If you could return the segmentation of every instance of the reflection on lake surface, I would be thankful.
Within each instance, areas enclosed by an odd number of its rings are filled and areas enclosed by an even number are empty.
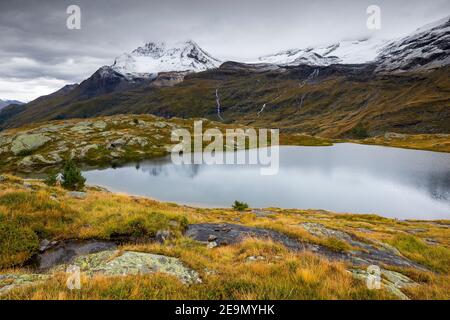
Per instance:
[[[271,207],[311,209],[324,209],[339,212],[362,213],[375,213],[380,215],[402,219],[450,219],[450,154],[372,146],[349,144],[338,144],[331,147],[280,147],[280,168],[278,174],[273,176],[260,175],[260,167],[256,165],[174,165],[168,158],[143,162],[113,169],[95,170],[83,172],[89,184],[101,185],[115,191],[147,196],[166,201],[214,207],[229,207],[234,200],[247,201],[251,207]]]

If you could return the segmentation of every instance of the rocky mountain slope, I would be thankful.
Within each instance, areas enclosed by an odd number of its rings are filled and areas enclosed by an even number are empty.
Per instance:
[[[391,42],[386,45],[372,40],[343,43],[320,48],[284,52],[278,56],[266,59],[269,63],[247,64],[229,61],[221,64],[192,42],[186,42],[173,47],[162,44],[150,43],[118,58],[113,65],[100,68],[96,73],[80,84],[66,87],[51,95],[39,98],[24,106],[8,107],[0,112],[0,129],[15,127],[34,122],[71,118],[81,118],[128,113],[140,114],[149,113],[164,117],[199,117],[229,123],[250,124],[255,126],[276,127],[289,132],[301,132],[328,137],[374,136],[390,131],[402,133],[450,133],[450,91],[448,57],[449,20],[445,19],[432,25],[427,26],[402,39]],[[283,63],[276,62],[279,57]]]
[[[72,118],[82,118],[127,113],[140,114],[149,113],[164,117],[203,118],[229,123],[246,124],[255,126],[276,127],[289,132],[301,132],[328,137],[351,137],[359,129],[366,136],[378,135],[388,131],[403,133],[450,133],[450,67],[445,67],[426,73],[376,74],[373,65],[335,65],[320,67],[303,65],[296,67],[281,67],[273,68],[266,65],[247,65],[228,62],[219,68],[186,76],[182,82],[156,86],[154,82],[123,91],[115,91],[90,98],[80,99],[85,83],[67,94],[50,97],[28,104],[24,110],[0,112],[0,128],[16,127],[33,122]]]

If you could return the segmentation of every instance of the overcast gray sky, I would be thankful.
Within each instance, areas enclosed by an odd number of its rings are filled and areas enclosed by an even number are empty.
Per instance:
[[[41,95],[51,93],[66,84],[82,81],[103,65],[112,63],[115,57],[124,52],[128,52],[147,42],[156,40],[173,41],[192,39],[212,55],[223,60],[252,60],[259,56],[291,48],[298,48],[366,37],[394,38],[405,35],[424,25],[450,15],[450,1],[446,0],[302,0],[159,0],[85,0],[81,1],[69,0],[0,0],[0,99],[14,99],[29,101]],[[366,29],[366,8],[375,3],[381,8],[382,29],[375,31]],[[66,28],[67,8],[71,3],[81,7],[81,30],[70,30]]]

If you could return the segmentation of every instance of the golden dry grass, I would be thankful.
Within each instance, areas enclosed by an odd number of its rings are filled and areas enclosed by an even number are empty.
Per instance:
[[[431,272],[420,272],[398,268],[394,269],[409,276],[420,284],[417,288],[408,289],[407,293],[414,299],[449,299],[448,268],[450,264],[450,236],[448,227],[443,227],[448,221],[433,223],[425,221],[399,221],[372,215],[340,214],[317,210],[285,210],[274,208],[264,209],[273,214],[260,218],[250,210],[240,212],[229,209],[216,209],[196,208],[154,201],[146,198],[114,194],[89,187],[87,198],[82,200],[70,198],[65,191],[57,187],[49,187],[38,181],[32,182],[32,189],[23,185],[23,180],[9,175],[6,180],[0,183],[0,219],[33,233],[40,239],[109,239],[119,236],[142,238],[153,236],[157,230],[170,229],[176,237],[163,244],[147,242],[143,244],[128,242],[121,249],[168,255],[179,258],[185,265],[198,271],[203,280],[203,284],[185,285],[168,275],[131,276],[120,278],[96,277],[83,279],[83,289],[72,291],[66,289],[65,278],[61,275],[37,285],[18,288],[1,297],[11,299],[383,299],[396,298],[386,291],[368,290],[363,281],[353,279],[346,270],[349,266],[340,262],[331,262],[312,253],[294,253],[278,243],[250,238],[239,244],[208,250],[205,245],[184,237],[182,232],[188,223],[212,222],[219,223],[237,223],[249,226],[268,228],[281,232],[302,241],[322,244],[334,250],[352,250],[349,246],[331,239],[321,239],[310,234],[301,226],[301,222],[315,222],[334,229],[344,231],[368,242],[382,241],[393,245],[406,256],[431,268]],[[24,240],[13,235],[6,244],[0,240],[3,273],[11,273],[11,267],[16,266],[13,272],[20,273],[27,272],[19,267],[36,249],[36,238],[25,238],[35,245],[23,246]],[[439,241],[439,245],[428,245],[424,238],[432,238]],[[414,235],[407,233],[412,229],[424,229],[424,232]],[[264,258],[256,261],[248,261],[249,256]]]

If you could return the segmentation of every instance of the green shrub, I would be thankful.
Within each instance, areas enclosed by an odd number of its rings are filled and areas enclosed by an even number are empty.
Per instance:
[[[29,228],[22,225],[17,222],[1,218],[0,221],[0,268],[5,268],[23,264],[27,260],[36,252],[39,246],[39,241],[37,235]]]
[[[82,190],[84,188],[86,179],[83,177],[80,170],[71,159],[70,161],[67,161],[64,167],[62,179],[63,180],[61,185],[65,188],[69,190],[73,190],[78,191]]]
[[[367,129],[360,123],[358,124],[350,130],[350,133],[352,137],[359,139],[364,139],[369,137],[370,136]]]
[[[244,202],[241,202],[236,200],[232,206],[233,209],[239,211],[243,211],[249,208],[248,204]]]
[[[57,182],[57,174],[53,174],[55,173],[48,175],[44,182],[49,186],[56,186]]]

